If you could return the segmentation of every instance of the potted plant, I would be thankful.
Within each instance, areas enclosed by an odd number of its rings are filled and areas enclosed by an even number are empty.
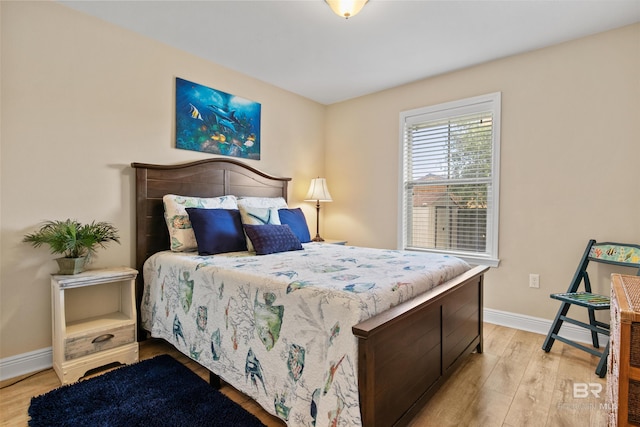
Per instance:
[[[57,220],[45,222],[38,231],[25,235],[23,241],[31,244],[36,248],[44,244],[50,245],[51,253],[64,255],[56,259],[60,269],[59,274],[76,274],[82,272],[85,266],[89,264],[96,253],[98,247],[105,248],[107,243],[112,241],[120,243],[117,229],[112,224],[105,222],[93,222],[89,224],[83,224],[75,220],[68,219],[64,221]]]

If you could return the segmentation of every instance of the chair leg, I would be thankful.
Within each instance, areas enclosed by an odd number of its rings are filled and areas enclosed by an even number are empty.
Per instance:
[[[595,310],[588,308],[589,324],[595,327],[597,326],[597,325],[595,317]],[[591,330],[592,341],[594,348],[599,348],[599,341],[597,332]]]
[[[601,357],[598,365],[595,372],[600,378],[604,378],[606,376],[607,370],[607,360],[609,352],[609,342],[608,342],[605,348]]]
[[[560,316],[566,316],[567,313],[570,307],[570,303],[563,302],[560,307],[553,323],[543,344],[542,349],[546,352],[550,351],[555,341],[555,338],[553,338],[553,335],[557,335],[562,325],[563,321]]]

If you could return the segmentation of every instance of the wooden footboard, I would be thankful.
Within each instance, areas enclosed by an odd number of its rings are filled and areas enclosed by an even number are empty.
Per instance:
[[[378,426],[406,425],[458,366],[465,356],[474,351],[482,352],[482,335],[483,279],[488,267],[479,266],[427,293],[415,298],[354,326],[352,330],[359,342],[358,368],[360,401],[363,426]]]

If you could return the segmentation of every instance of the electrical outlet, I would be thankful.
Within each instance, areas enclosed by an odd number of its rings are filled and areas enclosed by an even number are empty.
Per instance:
[[[539,274],[533,274],[533,273],[529,275],[529,287],[532,288],[539,288],[540,286],[540,281]]]

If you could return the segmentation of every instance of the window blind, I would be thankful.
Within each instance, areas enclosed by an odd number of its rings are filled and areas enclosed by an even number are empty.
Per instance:
[[[405,249],[429,250],[497,259],[497,229],[496,192],[497,188],[496,115],[495,96],[486,101],[475,99],[453,105],[436,106],[405,113],[402,117],[403,175],[402,179],[403,197],[403,245]]]

